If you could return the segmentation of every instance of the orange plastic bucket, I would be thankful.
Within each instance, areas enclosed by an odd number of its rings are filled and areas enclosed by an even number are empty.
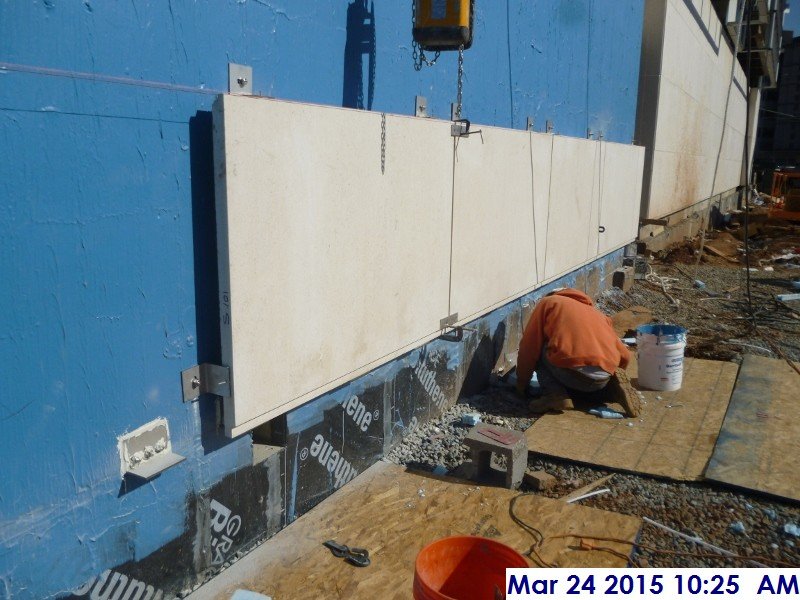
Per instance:
[[[523,556],[508,546],[486,538],[470,536],[455,536],[438,540],[426,546],[419,552],[415,564],[415,573],[413,591],[415,600],[477,600],[494,599],[499,589],[501,598],[505,598],[505,568],[525,568],[529,566]]]

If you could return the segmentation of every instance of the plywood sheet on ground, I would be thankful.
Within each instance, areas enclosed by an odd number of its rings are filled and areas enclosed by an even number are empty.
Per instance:
[[[800,397],[800,376],[784,361],[749,355],[745,355],[727,414],[706,474],[707,479],[800,501],[800,472],[797,467],[797,458],[800,453],[800,422],[796,411]]]
[[[638,419],[605,420],[578,410],[542,416],[526,433],[529,451],[615,469],[649,474],[679,480],[697,480],[702,478],[718,436],[736,378],[738,366],[733,363],[686,358],[684,365],[684,378],[682,388],[675,392],[659,392],[643,391],[646,403]],[[638,386],[636,360],[627,368],[634,384]],[[621,406],[610,405],[621,411]]]
[[[192,600],[216,598],[227,600],[235,589],[243,588],[269,595],[280,600],[315,598],[359,598],[406,599],[411,597],[415,557],[421,548],[434,540],[451,535],[480,535],[494,538],[526,553],[534,539],[509,518],[509,503],[519,492],[441,478],[431,478],[388,463],[380,462],[190,596]],[[534,496],[525,496],[516,502],[516,515],[536,527],[546,538],[571,533],[634,540],[642,523],[636,518]],[[560,538],[544,541],[539,552],[548,563],[563,567],[622,567],[625,561],[607,552],[579,550],[577,540]],[[320,544],[328,539],[370,550],[372,564],[366,568],[353,567],[334,557]],[[603,543],[625,554],[631,550],[629,544]]]

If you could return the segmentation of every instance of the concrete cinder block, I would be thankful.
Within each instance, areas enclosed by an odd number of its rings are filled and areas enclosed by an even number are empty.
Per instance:
[[[491,462],[491,457],[493,453],[506,458],[505,486],[510,489],[517,489],[522,481],[527,465],[528,449],[526,440],[522,432],[495,426],[489,428],[507,438],[508,444],[489,437],[480,432],[484,428],[479,425],[472,429],[463,442],[470,448],[471,458],[475,467],[475,476],[479,479],[487,479],[492,471]]]
[[[544,471],[527,471],[524,476],[523,480],[526,485],[535,491],[543,491],[548,490],[554,487],[557,481],[557,478],[550,474]]]
[[[633,285],[635,273],[633,266],[624,266],[615,270],[613,274],[612,283],[613,286],[621,289],[625,292],[629,291]]]

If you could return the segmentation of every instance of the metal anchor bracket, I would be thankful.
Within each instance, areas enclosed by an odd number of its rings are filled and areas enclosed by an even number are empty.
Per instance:
[[[455,324],[458,320],[458,313],[456,312],[440,320],[440,328],[443,332],[439,337],[440,340],[447,341],[460,342],[463,338],[464,331],[470,331],[477,332],[478,330],[474,328],[463,326],[456,326]]]
[[[230,380],[230,368],[208,363],[204,363],[189,368],[181,372],[183,395],[183,402],[195,401],[201,394],[212,394],[217,396],[226,397],[231,395]]]
[[[228,63],[228,75],[229,83],[228,87],[229,93],[236,95],[252,95],[253,91],[253,72],[252,67],[245,65],[241,65],[233,63]]]
[[[425,118],[429,117],[427,110],[427,99],[423,96],[415,96],[415,116],[418,117]]]

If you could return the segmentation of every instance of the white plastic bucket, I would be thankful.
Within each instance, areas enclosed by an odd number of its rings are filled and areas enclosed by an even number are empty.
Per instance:
[[[637,330],[638,381],[640,386],[657,391],[674,391],[680,389],[682,383],[684,354],[687,336],[687,329],[674,325],[654,324],[641,326]]]

